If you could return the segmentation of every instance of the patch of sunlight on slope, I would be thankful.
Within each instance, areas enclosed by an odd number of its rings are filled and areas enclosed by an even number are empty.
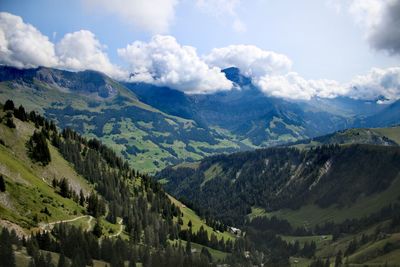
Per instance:
[[[380,210],[383,207],[391,203],[398,202],[400,195],[400,175],[395,179],[392,183],[385,191],[368,196],[360,197],[355,203],[350,206],[341,208],[333,206],[326,208],[321,208],[316,205],[306,205],[297,210],[284,209],[272,212],[267,212],[263,209],[259,207],[253,207],[252,211],[249,215],[249,219],[259,216],[276,216],[280,218],[288,220],[293,226],[314,226],[328,221],[341,222],[346,219],[359,218]]]
[[[225,241],[229,239],[234,240],[235,236],[232,234],[228,232],[224,232],[222,233],[218,231],[214,231],[210,226],[206,225],[205,221],[202,220],[194,211],[187,207],[182,203],[171,196],[169,194],[168,196],[173,203],[180,209],[183,214],[182,221],[183,219],[183,225],[180,227],[183,229],[188,229],[188,222],[192,220],[192,226],[193,232],[197,232],[200,228],[202,226],[208,233],[209,238],[213,232],[217,237],[219,241],[223,237]],[[178,218],[174,218],[175,221]]]

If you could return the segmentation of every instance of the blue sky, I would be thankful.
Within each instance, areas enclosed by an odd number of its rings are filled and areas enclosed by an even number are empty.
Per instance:
[[[187,45],[196,48],[199,59],[209,54],[213,48],[222,48],[231,45],[252,45],[263,51],[270,51],[287,56],[291,63],[286,72],[296,72],[296,82],[300,76],[308,85],[309,80],[333,80],[339,83],[347,83],[358,75],[366,75],[374,68],[384,69],[398,67],[400,58],[395,44],[376,46],[374,31],[378,28],[377,18],[385,16],[388,12],[386,6],[398,6],[398,0],[305,0],[301,1],[283,0],[278,1],[264,0],[147,0],[147,4],[142,0],[119,0],[115,1],[97,0],[71,0],[67,1],[55,0],[2,0],[0,11],[7,12],[22,18],[24,23],[31,24],[43,35],[48,37],[50,42],[56,44],[62,40],[65,34],[85,30],[90,31],[101,45],[101,50],[109,59],[110,63],[128,68],[130,72],[144,69],[148,71],[148,63],[138,66],[122,57],[116,50],[125,48],[135,40],[148,45],[156,34],[174,37],[179,46]],[[164,78],[166,85],[174,86],[174,81],[181,82],[182,79]],[[160,63],[152,64],[151,71],[159,73]],[[222,67],[219,60],[212,60],[212,67]],[[198,80],[184,83],[184,86],[193,86]],[[259,79],[270,73],[259,74]],[[147,52],[154,53],[148,46]],[[254,73],[254,65],[249,72]],[[220,87],[226,83],[218,83]],[[266,81],[271,82],[271,76]]]

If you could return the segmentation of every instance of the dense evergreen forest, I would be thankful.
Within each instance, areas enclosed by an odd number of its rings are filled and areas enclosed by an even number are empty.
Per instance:
[[[61,254],[59,266],[85,266],[95,259],[100,259],[111,263],[111,266],[124,266],[124,262],[129,261],[132,267],[137,262],[141,262],[146,266],[211,266],[211,259],[206,249],[198,256],[191,255],[190,238],[195,239],[203,233],[189,233],[180,229],[180,224],[172,220],[180,216],[180,209],[171,202],[162,188],[154,179],[133,169],[110,149],[95,139],[86,139],[70,129],[65,129],[60,132],[55,125],[34,111],[27,113],[23,107],[15,108],[13,103],[10,99],[3,106],[5,124],[11,128],[15,127],[14,117],[24,122],[29,122],[35,124],[36,130],[26,144],[28,153],[33,162],[46,166],[51,160],[48,144],[50,143],[59,150],[63,157],[73,165],[76,171],[94,185],[95,191],[86,196],[82,192],[75,192],[66,179],[53,179],[52,186],[61,196],[72,199],[86,209],[86,213],[96,218],[105,214],[107,220],[112,223],[116,223],[116,217],[122,218],[125,231],[129,233],[129,240],[117,239],[99,239],[99,229],[102,225],[96,224],[92,232],[86,232],[81,229],[65,224],[58,225],[50,232],[39,233],[28,239],[21,240],[3,228],[2,236],[2,246],[9,248],[11,244],[27,247],[29,254],[32,258],[31,266],[50,266],[46,255],[42,254],[41,250],[56,252]],[[234,243],[227,242],[227,249],[225,241],[217,240],[218,248],[231,251]],[[176,240],[180,237],[188,241],[186,248],[182,245],[172,245],[171,241]],[[207,244],[213,241],[206,237],[198,238],[200,243]],[[10,261],[3,266],[14,266]],[[6,190],[3,180],[2,191]],[[12,252],[1,249],[5,254]],[[50,212],[45,208],[44,213]]]
[[[327,208],[332,206],[345,207],[352,204],[361,195],[367,196],[381,192],[387,189],[400,171],[400,148],[396,146],[352,145],[340,146],[335,144],[315,147],[305,150],[287,147],[270,148],[227,155],[218,155],[203,159],[198,166],[182,166],[167,168],[160,172],[157,177],[168,181],[165,186],[167,191],[188,203],[203,216],[219,220],[229,225],[244,225],[246,216],[251,212],[252,207],[260,207],[268,211],[273,211],[286,208],[295,210],[306,204],[315,204],[321,208]]]
[[[124,266],[128,261],[131,267],[138,261],[145,266],[210,266],[215,264],[209,251],[204,247],[199,254],[192,254],[191,242],[228,253],[225,263],[235,266],[249,266],[258,261],[254,255],[263,255],[262,249],[269,250],[277,244],[281,244],[269,258],[270,263],[285,266],[288,262],[288,257],[294,253],[299,253],[298,249],[291,249],[292,253],[282,253],[291,246],[272,233],[272,241],[259,250],[251,235],[238,237],[234,240],[217,239],[216,235],[207,233],[202,226],[195,232],[190,224],[188,229],[181,229],[182,224],[180,208],[172,203],[159,183],[150,176],[133,169],[113,151],[96,139],[87,139],[70,129],[58,130],[54,123],[33,111],[27,113],[22,106],[16,108],[10,99],[3,107],[5,114],[1,121],[11,128],[15,127],[14,119],[34,124],[36,129],[26,145],[27,152],[33,163],[45,166],[52,161],[48,145],[53,145],[67,161],[71,163],[77,172],[94,185],[95,190],[88,195],[74,191],[66,178],[52,180],[52,188],[64,198],[69,198],[85,208],[87,214],[97,218],[104,215],[109,223],[116,223],[118,218],[122,218],[124,229],[129,235],[128,239],[101,237],[101,225],[98,221],[94,228],[89,232],[68,224],[58,224],[50,231],[40,232],[28,238],[18,238],[14,232],[3,229],[2,236],[2,253],[9,253],[10,261],[3,266],[14,266],[11,246],[25,247],[32,258],[29,266],[53,266],[52,258],[48,252],[54,252],[60,254],[58,266],[80,266],[91,265],[95,259],[108,262],[113,266]],[[226,225],[214,219],[207,218],[206,222],[216,230],[227,230]],[[49,210],[45,207],[41,212],[49,215]],[[2,183],[1,190],[6,190]]]
[[[16,108],[12,101],[7,101],[3,107],[4,115],[0,122],[14,130],[16,126],[15,120],[33,124],[36,129],[26,144],[26,150],[33,163],[45,166],[52,162],[50,143],[95,189],[86,195],[82,191],[76,191],[66,178],[54,178],[51,185],[55,192],[65,198],[71,199],[97,220],[90,232],[62,222],[50,230],[37,232],[28,237],[20,237],[12,230],[3,229],[0,236],[0,255],[2,259],[0,266],[15,266],[15,248],[25,247],[30,259],[29,266],[86,266],[98,261],[108,262],[110,266],[136,266],[137,262],[145,266],[215,266],[222,263],[231,266],[250,266],[264,264],[268,266],[290,266],[289,259],[295,257],[310,259],[310,266],[327,266],[332,263],[339,267],[345,263],[345,258],[367,243],[381,240],[383,234],[397,233],[400,229],[400,207],[396,204],[386,206],[379,211],[359,219],[346,220],[340,223],[329,222],[313,227],[295,227],[286,220],[275,217],[256,217],[251,220],[246,216],[254,205],[273,210],[285,207],[295,209],[302,203],[314,203],[322,207],[333,205],[346,205],[363,192],[368,195],[385,190],[399,171],[400,152],[398,148],[354,145],[345,147],[336,145],[323,146],[304,151],[293,148],[273,148],[230,155],[223,155],[206,158],[195,168],[185,167],[169,168],[160,173],[159,177],[168,178],[167,189],[177,186],[176,193],[188,207],[194,207],[203,217],[204,221],[216,231],[224,231],[233,226],[242,228],[235,239],[218,239],[214,233],[209,234],[202,226],[195,231],[191,221],[183,228],[182,211],[169,198],[160,184],[152,177],[133,169],[112,150],[96,139],[88,139],[69,129],[59,130],[54,123],[33,111],[28,113],[22,106]],[[353,238],[344,249],[337,252],[332,258],[319,258],[317,254],[318,244],[313,240],[302,242],[288,242],[283,236],[304,237],[318,235],[332,235],[333,241],[352,234],[387,220],[386,225],[372,233]],[[111,223],[122,223],[128,237],[102,237],[101,216]],[[350,159],[359,160],[363,182],[354,184],[354,173],[344,163]],[[227,257],[222,261],[216,262],[211,255],[209,249],[227,253]],[[382,253],[389,253],[399,248],[397,244],[387,243]],[[213,167],[213,176],[204,183],[205,171]],[[7,185],[0,175],[0,192],[7,192]],[[338,182],[352,189],[337,191],[334,185]],[[193,253],[192,244],[199,244],[204,246],[199,253]],[[47,208],[42,208],[42,214],[51,214]],[[292,177],[302,177],[298,181]],[[197,195],[193,189],[199,188]]]

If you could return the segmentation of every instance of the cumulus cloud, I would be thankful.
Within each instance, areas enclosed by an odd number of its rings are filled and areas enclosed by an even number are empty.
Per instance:
[[[84,0],[84,3],[90,8],[100,10],[100,12],[106,12],[117,15],[129,23],[141,29],[155,33],[162,33],[167,32],[174,18],[175,7],[179,0],[112,0],[114,1],[106,0]]]
[[[366,37],[372,47],[378,50],[385,50],[392,54],[400,55],[400,0],[352,0],[349,8],[350,12],[356,19],[366,30]]]
[[[257,80],[256,83],[264,93],[270,96],[279,97],[279,98],[309,100],[314,97],[329,98],[333,98],[339,95],[346,93],[347,89],[336,81],[332,80],[307,80],[302,77],[296,72],[290,72],[284,75],[266,75]]]
[[[246,32],[246,26],[242,20],[239,17],[236,10],[238,9],[241,3],[241,0],[196,0],[196,6],[204,12],[221,20],[227,18],[232,21],[232,28],[237,32]]]
[[[240,69],[243,74],[257,79],[263,76],[267,75],[285,73],[290,70],[292,63],[290,59],[286,55],[264,50],[252,45],[231,45],[226,47],[213,49],[210,54],[206,55],[204,58],[209,65],[221,68],[236,67]]]
[[[103,72],[115,78],[123,78],[126,74],[116,66],[111,63],[107,55],[103,50],[104,47],[91,31],[81,30],[76,32],[66,34],[56,46],[56,53],[59,58],[59,66],[65,68],[75,70],[82,70],[89,69]]]
[[[156,35],[148,43],[139,41],[136,41],[126,47],[118,50],[118,55],[128,63],[130,72],[133,74],[130,79],[132,81],[138,81],[151,83],[159,85],[168,86],[181,90],[187,93],[211,93],[220,90],[229,90],[232,86],[231,82],[226,79],[220,68],[214,67],[210,67],[202,60],[198,56],[194,47],[180,45],[173,36],[168,36]]]
[[[227,47],[213,49],[212,52],[204,57],[205,61],[211,66],[216,66],[220,68],[236,67],[240,69],[242,74],[252,78],[253,83],[263,92],[267,95],[275,97],[296,100],[308,100],[314,97],[327,98],[334,98],[340,96],[345,96],[357,99],[370,100],[375,100],[383,97],[389,101],[400,99],[400,67],[384,69],[375,68],[366,74],[357,76],[347,83],[341,83],[335,80],[323,79],[305,79],[299,74],[291,70],[292,62],[287,56],[273,52],[263,50],[255,46],[247,45],[232,45]]]
[[[57,58],[54,49],[54,44],[49,41],[47,36],[42,35],[36,28],[29,24],[24,23],[21,17],[4,12],[0,12],[0,64],[10,65],[21,68],[34,67],[39,65],[51,67],[57,65]]]
[[[383,69],[375,68],[364,75],[357,76],[347,83],[340,83],[336,81],[323,79],[317,80],[307,80],[297,73],[291,70],[292,62],[287,56],[248,45],[234,45],[214,49],[207,55],[199,57],[194,47],[180,45],[174,37],[168,36],[156,35],[148,42],[137,41],[117,51],[119,56],[127,62],[128,69],[124,70],[111,63],[106,53],[105,48],[92,32],[84,30],[66,34],[57,44],[53,44],[48,38],[31,25],[24,23],[20,17],[2,11],[0,15],[0,64],[24,68],[43,66],[74,70],[94,69],[103,72],[117,79],[146,82],[158,85],[167,86],[189,93],[211,93],[222,90],[228,90],[232,88],[232,84],[221,71],[221,69],[234,66],[239,68],[243,74],[252,78],[254,84],[267,95],[280,98],[309,100],[314,97],[329,98],[340,96],[346,96],[357,99],[374,100],[378,99],[390,102],[400,99],[400,67]],[[381,12],[379,8],[370,10],[366,8],[367,12]],[[398,50],[385,48],[393,53]],[[381,23],[368,21],[374,25]],[[386,40],[382,37],[375,40]]]
[[[369,100],[373,99],[377,99],[382,97],[390,102],[396,100],[400,99],[400,67],[392,67],[394,68],[381,69],[375,68],[366,74],[357,76],[348,84],[349,91],[348,92],[348,96],[358,99],[365,99]]]
[[[73,70],[81,70],[90,69],[103,72],[115,78],[122,78],[127,75],[119,68],[111,63],[101,44],[94,34],[89,31],[83,30],[66,34],[56,45],[49,41],[48,37],[44,35],[34,27],[32,25],[24,23],[21,17],[3,12],[0,15],[0,64],[12,66],[20,68],[29,68],[41,66]]]
[[[379,100],[380,103],[387,102],[391,102],[400,99],[400,67],[383,69],[375,68],[366,74],[354,77],[350,82],[344,83],[340,83],[336,81],[323,79],[319,80],[309,80],[305,79],[295,72],[290,72],[284,75],[267,75],[262,77],[255,82],[266,95],[289,99],[300,100],[308,100],[314,97],[327,98],[334,98],[340,96],[346,96],[354,99],[369,100]]]

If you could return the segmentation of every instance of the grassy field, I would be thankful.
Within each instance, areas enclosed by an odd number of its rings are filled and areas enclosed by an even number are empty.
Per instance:
[[[52,160],[50,164],[45,167],[33,163],[27,155],[27,150],[25,144],[35,129],[33,125],[14,119],[16,125],[16,129],[11,129],[0,123],[0,137],[6,145],[0,145],[0,172],[6,180],[6,193],[1,193],[0,210],[0,218],[20,225],[24,228],[34,230],[37,224],[70,219],[82,215],[83,208],[72,200],[60,196],[51,185],[52,178],[60,179],[64,177],[68,179],[72,188],[78,193],[81,188],[86,194],[93,188],[79,175],[75,171],[71,165],[66,161],[62,157],[55,148],[49,145]],[[49,214],[44,213],[44,208],[48,208]]]
[[[380,128],[376,128],[372,129],[373,131],[385,136],[394,141],[398,144],[400,145],[400,126],[396,126],[398,127]]]
[[[182,218],[183,222],[182,229],[188,229],[188,224],[190,220],[192,222],[192,226],[193,232],[197,232],[200,228],[202,226],[207,231],[209,236],[213,233],[217,236],[218,239],[224,238],[224,240],[228,240],[229,239],[234,240],[235,236],[232,234],[228,232],[224,232],[222,233],[218,231],[215,231],[210,227],[193,211],[171,196],[169,196],[169,197],[174,204],[179,207],[184,216]]]
[[[212,257],[215,262],[221,261],[227,257],[228,255],[229,254],[221,251],[220,251],[195,243],[192,242],[191,245],[192,251],[194,254],[199,253],[200,253],[203,247],[205,247],[210,253]],[[172,244],[179,244],[180,241],[182,247],[185,247],[186,245],[186,241],[182,240],[176,240],[169,242]]]
[[[346,220],[344,219],[359,218],[377,211],[390,203],[398,202],[400,194],[400,174],[388,189],[380,193],[365,197],[359,198],[355,203],[348,207],[339,208],[334,206],[323,209],[315,205],[306,205],[297,210],[286,209],[272,212],[267,212],[261,208],[257,207],[252,207],[252,213],[248,216],[252,218],[259,216],[269,216],[267,217],[276,216],[288,220],[293,226],[307,226],[305,227],[314,226],[328,221],[339,222]]]
[[[134,168],[147,173],[153,173],[178,162],[198,160],[209,155],[239,148],[239,141],[229,132],[220,133],[215,130],[209,133],[200,127],[193,121],[166,114],[137,100],[136,96],[119,84],[113,84],[118,92],[116,96],[105,99],[100,99],[89,94],[81,92],[70,92],[36,80],[35,85],[38,89],[27,87],[21,85],[15,86],[7,82],[0,83],[0,102],[4,102],[8,99],[13,99],[17,106],[22,104],[27,111],[34,110],[53,118],[60,127],[71,127],[87,137],[96,137],[113,149],[121,156],[128,160]],[[209,138],[213,144],[198,141],[203,133],[205,138]],[[107,116],[107,122],[100,122],[98,118]],[[122,109],[130,109],[132,113],[126,114]],[[71,112],[61,111],[67,107]],[[74,114],[65,116],[68,112]]]

